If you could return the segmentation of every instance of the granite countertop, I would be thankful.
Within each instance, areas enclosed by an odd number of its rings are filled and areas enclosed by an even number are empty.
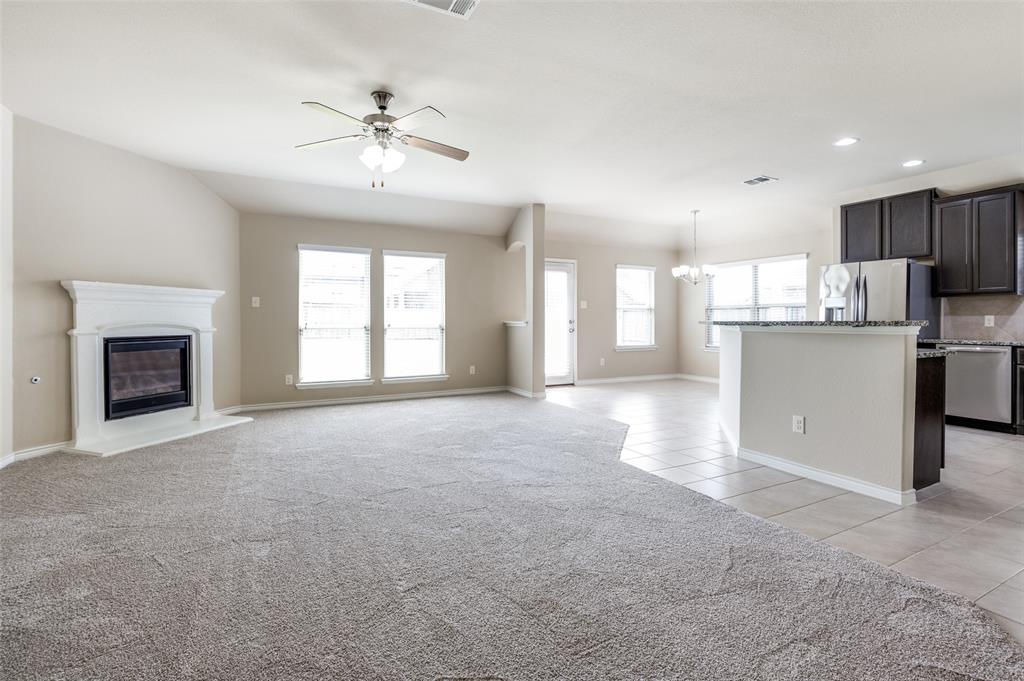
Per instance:
[[[928,322],[924,320],[898,320],[896,321],[713,321],[712,325],[725,326],[800,327],[894,327],[927,326]]]
[[[925,349],[917,351],[917,359],[923,359],[945,357],[956,353],[956,350],[937,350]]]
[[[988,346],[992,346],[1015,347],[1024,346],[1024,341],[976,340],[950,339],[919,339],[919,344],[967,345]]]

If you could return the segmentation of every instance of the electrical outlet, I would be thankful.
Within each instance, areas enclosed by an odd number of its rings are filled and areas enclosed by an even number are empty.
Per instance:
[[[259,308],[261,303],[261,300],[259,296],[253,296],[251,299],[251,307],[255,308]]]
[[[984,327],[995,327],[995,315],[984,315]]]
[[[603,365],[604,367],[606,362],[605,358],[601,357],[599,361],[599,365],[603,367]]]
[[[588,301],[586,300],[580,300],[580,309],[584,310],[588,309]]]
[[[476,373],[476,369],[475,365],[470,365],[469,370],[469,374],[471,375],[475,375]]]
[[[291,374],[286,374],[284,378],[285,385],[293,385],[294,381],[293,380],[293,375]]]
[[[806,432],[805,425],[806,427],[806,420],[804,416],[793,415],[792,420],[792,432],[799,434],[805,434]]]

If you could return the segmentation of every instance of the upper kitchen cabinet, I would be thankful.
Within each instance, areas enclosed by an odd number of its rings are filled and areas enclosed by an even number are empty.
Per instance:
[[[933,253],[932,246],[932,203],[936,193],[934,189],[920,191],[884,198],[882,202],[882,258],[920,258],[931,257]]]
[[[1014,186],[935,200],[934,205],[937,292],[939,296],[990,293],[1009,293],[1024,294],[1024,204],[1024,186]]]
[[[882,203],[880,199],[841,206],[841,262],[853,262],[882,259]]]
[[[935,196],[934,188],[841,206],[841,256],[843,262],[852,262],[896,258],[923,258],[932,256],[932,202]]]

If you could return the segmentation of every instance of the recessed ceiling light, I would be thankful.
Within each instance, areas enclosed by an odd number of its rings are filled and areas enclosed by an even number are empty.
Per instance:
[[[858,143],[861,139],[854,137],[843,137],[833,142],[833,146],[842,147],[849,146]]]
[[[918,159],[912,159],[914,160],[909,160],[902,163],[902,166],[907,168],[916,167],[921,165],[926,161]]]

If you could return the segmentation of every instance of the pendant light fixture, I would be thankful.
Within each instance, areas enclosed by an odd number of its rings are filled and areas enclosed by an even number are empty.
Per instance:
[[[695,209],[690,211],[693,217],[693,242],[692,265],[682,265],[672,268],[672,275],[677,279],[696,285],[700,283],[702,275],[701,269],[697,264],[697,215],[701,210]]]

